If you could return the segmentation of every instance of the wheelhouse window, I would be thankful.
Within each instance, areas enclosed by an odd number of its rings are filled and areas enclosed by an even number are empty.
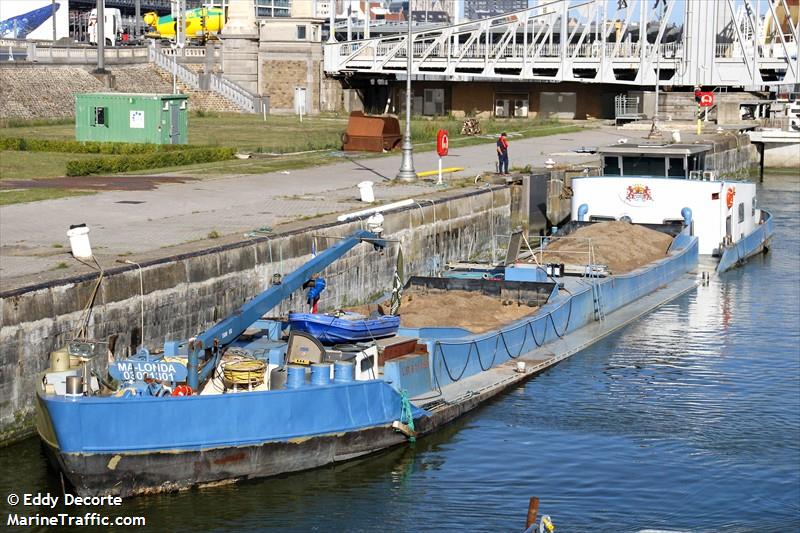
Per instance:
[[[625,175],[642,175],[663,176],[665,171],[665,166],[664,159],[659,157],[628,156],[623,158],[623,167]]]
[[[620,158],[617,156],[605,156],[604,159],[604,166],[603,171],[604,175],[616,176],[621,175],[620,168]]]
[[[673,177],[686,177],[686,171],[684,167],[684,162],[683,158],[677,157],[668,157],[668,176]]]

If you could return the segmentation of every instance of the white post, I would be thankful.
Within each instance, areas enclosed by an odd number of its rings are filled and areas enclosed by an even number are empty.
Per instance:
[[[171,47],[173,51],[173,58],[172,79],[172,90],[173,94],[177,94],[177,45],[173,44]]]
[[[351,17],[352,17],[350,5],[348,5],[347,18],[347,41],[352,41],[352,24]]]
[[[440,155],[438,158],[438,180],[437,184],[441,185],[443,183],[442,174],[442,158]]]
[[[659,103],[659,95],[660,73],[660,55],[661,57],[660,43],[656,43],[657,57],[656,55],[657,63],[657,72],[656,70],[657,77],[655,87],[655,106],[653,118],[654,124],[658,117]]]
[[[335,32],[335,16],[336,0],[330,0],[330,18],[329,27],[330,25],[328,43],[336,43]]]
[[[365,3],[366,8],[365,17],[363,36],[364,39],[370,39],[370,16],[371,18],[370,0],[366,0]]]

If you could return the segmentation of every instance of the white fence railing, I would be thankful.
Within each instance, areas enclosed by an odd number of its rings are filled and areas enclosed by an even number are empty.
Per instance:
[[[209,88],[235,104],[244,111],[250,113],[255,113],[260,111],[260,100],[257,96],[253,95],[240,86],[226,79],[221,74],[211,74]]]
[[[226,79],[221,74],[208,74],[208,90],[218,94],[233,103],[243,111],[249,113],[255,113],[261,111],[261,99],[237,84]],[[173,52],[172,48],[151,47],[149,53],[150,60],[159,67],[169,72],[174,72],[179,80],[194,90],[203,90],[201,86],[200,75],[177,62],[174,54],[166,55],[166,51]]]
[[[149,59],[159,67],[167,71],[175,74],[180,81],[192,89],[199,90],[200,88],[199,74],[176,62],[174,57],[172,58],[166,56],[156,46],[149,48]]]
[[[51,63],[93,63],[97,61],[97,48],[92,46],[55,46],[50,42],[25,41],[21,40],[3,39],[0,43],[0,53],[15,50],[15,60],[21,59],[28,62]],[[146,62],[148,58],[148,47],[125,46],[127,47],[105,47],[104,52],[104,60],[109,63],[125,63]],[[24,57],[20,51],[24,49]]]

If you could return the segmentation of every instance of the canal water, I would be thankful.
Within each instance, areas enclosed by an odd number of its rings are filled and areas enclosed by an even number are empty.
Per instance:
[[[529,496],[541,498],[540,512],[550,514],[559,532],[670,530],[704,532],[800,532],[800,189],[797,178],[770,179],[760,192],[759,202],[775,214],[777,234],[771,252],[676,300],[415,445],[357,461],[280,478],[124,501],[120,508],[78,509],[111,515],[144,516],[152,531],[354,531],[464,531],[511,532],[523,530]],[[47,468],[36,438],[0,450],[0,491],[4,527],[9,508],[5,500],[9,493],[61,492],[59,479]],[[76,512],[59,507],[39,513]]]

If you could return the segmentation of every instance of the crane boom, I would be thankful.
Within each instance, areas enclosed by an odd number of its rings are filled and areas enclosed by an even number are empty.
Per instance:
[[[228,345],[236,339],[252,324],[294,292],[302,287],[303,283],[344,255],[362,241],[368,241],[377,247],[384,247],[386,243],[374,233],[363,229],[335,243],[299,268],[284,277],[280,284],[274,285],[241,306],[229,316],[198,335],[190,345],[188,361],[188,383],[192,390],[197,390],[198,384],[210,372],[209,368],[204,369],[203,375],[198,375],[199,360],[205,349],[211,348],[216,340],[219,349]]]

